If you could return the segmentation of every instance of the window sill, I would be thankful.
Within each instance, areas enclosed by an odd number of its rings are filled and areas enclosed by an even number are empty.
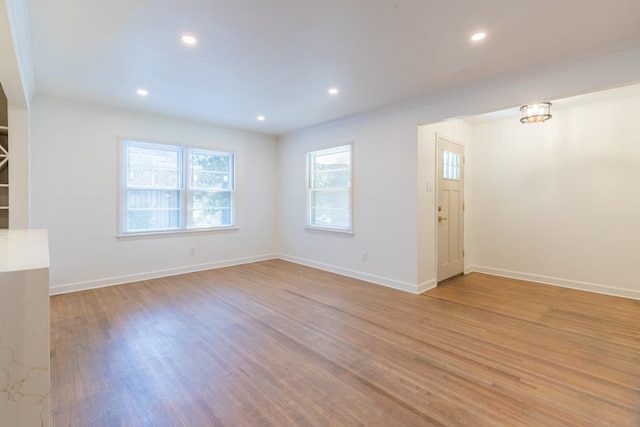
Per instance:
[[[329,233],[348,236],[352,236],[354,235],[353,231],[349,230],[344,230],[332,228],[315,227],[309,226],[305,226],[305,231],[312,232],[325,233]]]
[[[155,232],[147,232],[135,233],[119,234],[115,237],[119,240],[128,240],[147,239],[169,237],[174,237],[198,234],[204,234],[235,231],[240,229],[236,226],[231,226],[227,227],[222,227],[201,229],[183,230],[175,230]]]

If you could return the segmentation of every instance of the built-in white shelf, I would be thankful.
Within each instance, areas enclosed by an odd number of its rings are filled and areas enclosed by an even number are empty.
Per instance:
[[[9,153],[8,146],[9,140],[8,126],[4,125],[0,125],[0,230],[9,228],[9,206],[8,195],[9,191],[8,173],[7,169],[9,165]]]

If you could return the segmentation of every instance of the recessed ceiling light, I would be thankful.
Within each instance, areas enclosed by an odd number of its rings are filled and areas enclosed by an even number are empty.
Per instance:
[[[139,89],[137,89],[137,94],[141,96],[147,96],[149,94],[148,90],[141,88]]]
[[[336,88],[330,88],[328,91],[329,94],[332,95],[337,95],[339,92],[340,91]]]
[[[259,115],[258,117],[257,115],[257,120],[260,121],[264,121],[266,120],[265,116]]]
[[[486,33],[482,32],[479,32],[471,36],[471,38],[472,41],[479,41],[485,38],[486,37]]]
[[[186,34],[181,37],[182,42],[187,45],[194,45],[197,43],[197,39],[192,35]]]

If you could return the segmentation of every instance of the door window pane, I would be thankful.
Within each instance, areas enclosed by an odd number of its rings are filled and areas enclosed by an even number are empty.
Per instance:
[[[447,151],[443,151],[443,169],[443,178],[453,180],[460,181],[461,160],[461,156],[459,154]]]

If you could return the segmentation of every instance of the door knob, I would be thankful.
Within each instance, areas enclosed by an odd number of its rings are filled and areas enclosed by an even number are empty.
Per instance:
[[[442,216],[438,216],[438,222],[440,222],[444,220],[447,220],[447,218]]]

